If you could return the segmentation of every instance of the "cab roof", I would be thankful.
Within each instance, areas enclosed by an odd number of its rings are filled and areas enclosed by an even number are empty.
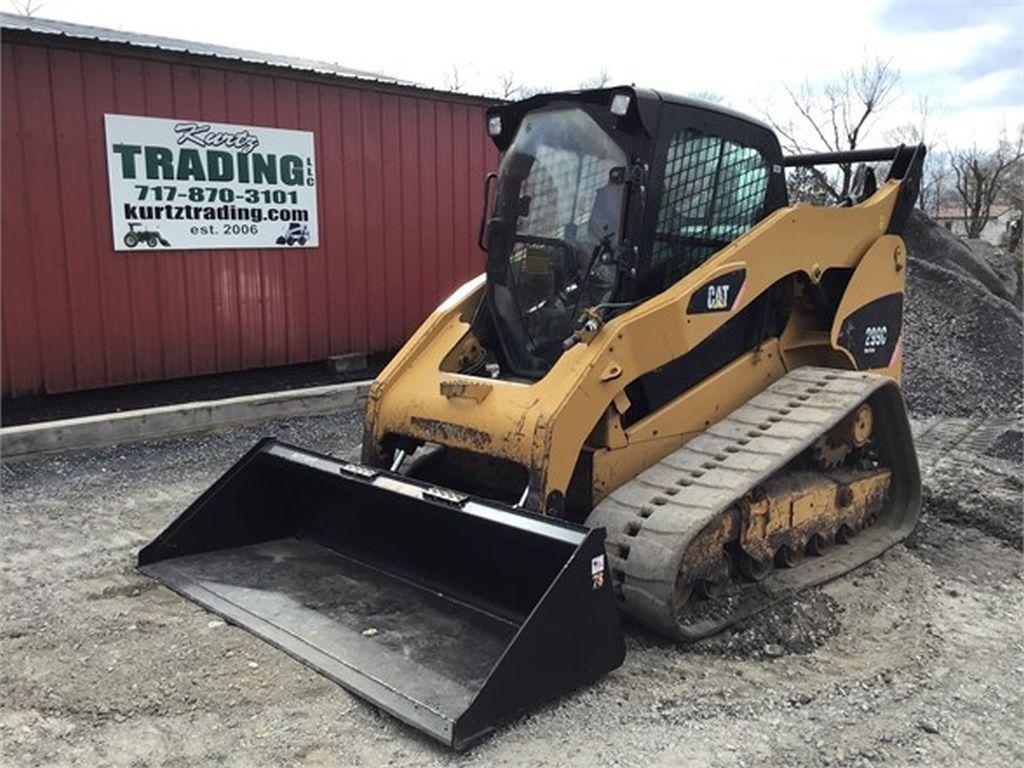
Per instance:
[[[516,128],[526,113],[557,103],[580,103],[610,105],[612,97],[619,94],[630,95],[631,101],[628,114],[636,120],[647,135],[653,137],[657,132],[664,104],[712,114],[744,124],[775,137],[774,129],[762,121],[721,105],[693,98],[655,90],[639,88],[629,85],[597,89],[566,91],[537,94],[521,101],[504,103],[490,107],[487,111],[488,117],[500,115],[506,123],[506,129],[492,138],[500,150],[504,151],[511,142]]]

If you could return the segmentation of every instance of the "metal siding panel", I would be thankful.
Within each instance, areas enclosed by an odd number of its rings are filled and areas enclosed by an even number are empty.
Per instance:
[[[383,175],[381,131],[381,96],[376,93],[363,91],[359,93],[362,106],[363,136],[363,183],[367,246],[363,255],[366,266],[368,309],[368,350],[380,350],[387,347],[387,297],[384,266],[385,255],[383,211]]]
[[[70,313],[74,324],[72,339],[74,350],[75,389],[103,386],[107,379],[103,354],[101,304],[98,293],[95,245],[92,236],[94,226],[91,209],[83,205],[92,194],[86,147],[85,108],[82,96],[81,65],[78,53],[54,48],[49,53],[52,88],[59,188],[58,197],[63,235],[63,246],[66,262]]]
[[[215,309],[211,275],[212,269],[210,253],[206,251],[190,251],[178,253],[184,262],[185,286],[188,303],[190,374],[202,374],[217,371],[217,339],[215,331]],[[172,68],[172,81],[175,116],[182,119],[199,119],[202,113],[199,83],[200,71],[197,67],[174,64]]]
[[[383,261],[384,275],[383,293],[385,301],[386,318],[381,317],[380,322],[386,321],[386,340],[383,348],[396,348],[404,341],[403,314],[405,273],[402,261],[402,162],[398,98],[392,95],[381,96],[381,143],[383,178],[382,198],[383,202],[384,247],[380,257]]]
[[[419,202],[421,275],[420,315],[425,317],[436,307],[439,281],[438,274],[440,263],[438,252],[439,242],[437,220],[438,183],[437,178],[436,114],[435,103],[423,100],[418,105],[420,187]]]
[[[113,252],[107,177],[106,148],[103,114],[115,111],[114,80],[110,56],[84,52],[81,57],[84,102],[86,111],[87,157],[93,192],[90,201],[94,230],[92,237],[97,257],[97,277],[103,324],[103,353],[107,374],[106,385],[126,383],[138,380],[134,357],[134,319],[131,309],[127,254]]]
[[[264,362],[268,365],[284,365],[287,361],[287,311],[285,295],[284,263],[285,253],[280,249],[264,249],[259,251],[264,343]],[[272,78],[260,76],[250,79],[250,93],[254,125],[277,125],[276,102]]]
[[[263,299],[260,250],[240,250],[235,253],[235,272],[237,280],[236,286],[238,301],[240,367],[245,368],[257,367],[265,363],[263,316]],[[253,124],[252,90],[249,76],[241,73],[227,72],[225,77],[226,97],[226,118],[228,122],[238,124]]]
[[[367,329],[366,234],[363,182],[363,150],[361,106],[358,92],[342,90],[342,120],[344,171],[346,238],[350,279],[347,288],[351,350],[366,350],[368,339]]]
[[[28,180],[21,133],[18,75],[13,46],[4,46],[2,50],[2,161],[3,165],[2,184],[2,279],[0,285],[4,355],[4,372],[9,394],[30,394],[43,389],[40,329],[38,324],[34,266],[31,256],[27,203]]]
[[[307,322],[307,341],[306,360],[324,359],[329,353],[328,274],[326,260],[326,249],[321,231],[319,247],[312,249],[302,249],[297,251],[305,261]],[[324,171],[320,125],[320,102],[318,88],[312,83],[300,82],[298,86],[299,128],[313,133],[316,163],[318,220],[322,224],[324,191],[321,183]]]
[[[401,171],[400,181],[401,193],[400,203],[401,217],[401,262],[404,279],[402,328],[403,338],[408,337],[422,320],[422,273],[423,247],[420,240],[421,174],[419,158],[417,101],[412,98],[401,97],[399,111]]]
[[[286,317],[286,325],[285,332],[288,363],[305,362],[308,358],[308,326],[305,258],[301,256],[301,250],[292,250],[282,249],[283,258]],[[278,128],[298,129],[298,112],[297,89],[294,81],[282,78],[273,78],[277,121]]]
[[[185,252],[161,250],[145,254],[145,258],[156,265],[160,314],[159,319],[159,329],[165,376],[172,377],[186,376],[191,373],[191,360],[189,330],[189,307],[186,285]],[[145,61],[143,69],[146,85],[146,99],[147,115],[155,117],[176,118],[171,65],[164,62]]]
[[[28,251],[33,262],[35,275],[34,292],[40,334],[43,381],[46,391],[66,391],[75,388],[73,356],[73,324],[70,315],[66,263],[63,246],[63,228],[59,213],[58,173],[47,49],[33,46],[19,46],[15,49],[22,144],[26,166],[31,157],[31,175],[27,179],[27,213],[25,224],[30,234]]]
[[[456,104],[453,108],[453,132],[452,136],[453,156],[453,203],[455,264],[452,280],[453,287],[464,283],[469,277],[470,263],[469,198],[470,173],[469,164],[468,107]]]
[[[238,253],[233,250],[213,249],[209,254],[212,273],[212,284],[215,311],[214,318],[217,355],[216,366],[219,371],[239,369],[241,365],[241,338],[237,267]],[[227,122],[227,99],[225,73],[220,70],[205,68],[200,70],[199,87],[202,119],[217,122]]]
[[[344,208],[344,192],[340,88],[321,85],[319,89],[320,115],[320,141],[317,148],[317,156],[320,167],[318,183],[320,190],[320,242],[325,255],[327,273],[329,350],[331,354],[345,353],[350,349],[347,291],[348,275],[345,238],[347,226]]]
[[[436,213],[437,217],[438,245],[438,277],[437,292],[433,299],[435,305],[454,290],[456,281],[454,277],[457,267],[455,256],[455,214],[453,205],[455,180],[453,169],[453,128],[452,105],[447,103],[438,103],[436,107],[437,127],[437,172],[438,188]]]
[[[159,273],[150,253],[137,251],[121,252],[128,266],[131,312],[134,319],[134,347],[133,352],[137,376],[142,380],[150,380],[164,377],[164,371],[160,329],[161,313],[159,290]],[[146,114],[145,80],[141,58],[113,57],[113,64],[116,110],[125,114]]]

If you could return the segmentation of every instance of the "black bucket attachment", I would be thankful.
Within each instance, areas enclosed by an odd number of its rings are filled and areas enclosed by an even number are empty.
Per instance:
[[[604,533],[519,511],[392,474],[342,462],[267,439],[253,448],[138,556],[141,570],[174,590],[261,637],[411,725],[459,750],[485,735],[499,723],[619,667],[624,657],[623,637],[604,557]]]

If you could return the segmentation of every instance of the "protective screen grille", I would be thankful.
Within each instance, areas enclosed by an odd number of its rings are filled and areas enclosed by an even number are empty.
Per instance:
[[[661,274],[662,287],[668,286],[701,264],[712,254],[752,227],[763,211],[768,179],[767,165],[759,151],[718,137],[705,135],[693,129],[685,129],[676,135],[668,150],[662,196],[657,225],[652,270]]]

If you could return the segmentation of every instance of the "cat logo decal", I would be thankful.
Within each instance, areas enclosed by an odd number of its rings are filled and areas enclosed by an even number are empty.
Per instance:
[[[738,303],[742,295],[746,274],[745,269],[737,269],[715,277],[692,293],[687,308],[687,314],[695,314],[731,311]]]
[[[721,285],[712,284],[707,287],[707,310],[722,310],[727,309],[729,305],[728,298],[729,290],[731,286],[727,284]]]

